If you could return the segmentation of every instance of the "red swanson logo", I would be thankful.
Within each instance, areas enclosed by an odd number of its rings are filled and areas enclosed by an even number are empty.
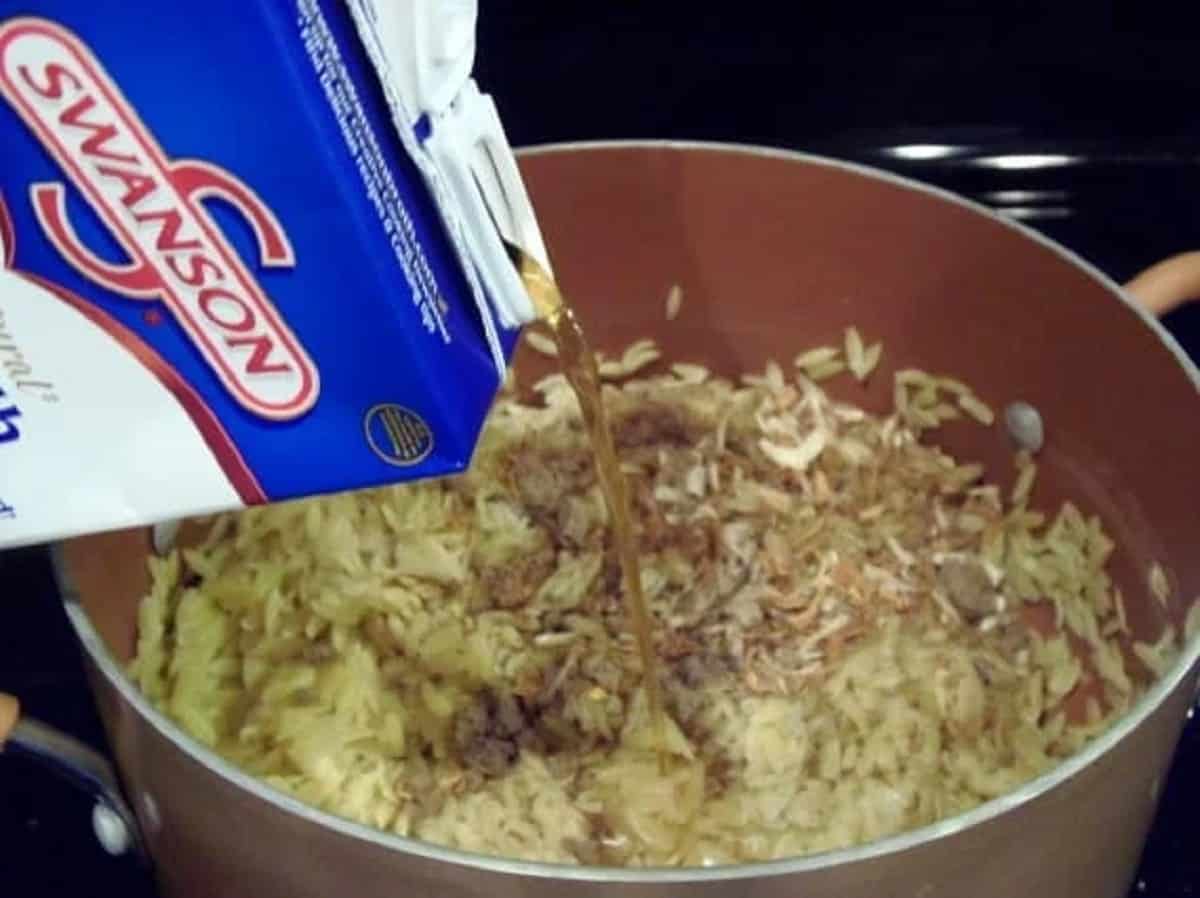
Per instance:
[[[221,197],[246,217],[256,237],[262,266],[293,267],[295,258],[287,236],[269,208],[247,186],[226,171],[201,161],[168,158],[90,52],[74,35],[52,22],[22,17],[0,26],[0,90],[109,228],[132,261],[119,265],[100,259],[80,241],[65,212],[65,186],[60,183],[35,183],[30,190],[35,213],[47,236],[72,266],[107,289],[136,299],[162,299],[239,404],[259,416],[280,420],[297,418],[313,406],[319,390],[317,369],[201,204],[204,197]]]

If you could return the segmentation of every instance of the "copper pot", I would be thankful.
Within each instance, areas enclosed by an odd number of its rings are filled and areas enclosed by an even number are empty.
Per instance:
[[[1050,241],[951,195],[884,174],[827,160],[755,148],[641,143],[549,147],[526,152],[521,160],[560,274],[601,348],[616,348],[639,336],[655,336],[669,354],[735,373],[835,338],[848,323],[885,342],[889,363],[947,371],[971,382],[995,408],[1019,399],[1035,404],[1047,425],[1039,500],[1048,505],[1070,495],[1100,513],[1122,548],[1114,566],[1137,638],[1154,640],[1167,620],[1182,629],[1187,603],[1200,592],[1200,505],[1190,484],[1200,442],[1200,374],[1161,327],[1100,273]],[[1018,791],[954,819],[863,847],[809,858],[726,868],[646,871],[557,867],[473,856],[393,837],[311,809],[241,773],[197,744],[149,705],[121,671],[134,649],[137,603],[146,588],[147,531],[79,538],[57,548],[57,564],[71,619],[86,650],[92,681],[129,798],[165,894],[175,898],[331,896],[514,896],[685,895],[806,896],[810,898],[1009,898],[1013,895],[1120,898],[1129,885],[1196,682],[1199,640],[1117,726],[1073,759]],[[1011,480],[1011,445],[1002,429],[963,427],[940,437],[951,451],[984,460],[997,481]],[[1183,258],[1137,285],[1156,310],[1190,293],[1196,259]],[[1144,574],[1153,559],[1169,570],[1174,596],[1165,609],[1149,596]],[[687,297],[678,320],[666,322],[661,299],[675,282]],[[866,404],[885,407],[891,377],[880,377]]]

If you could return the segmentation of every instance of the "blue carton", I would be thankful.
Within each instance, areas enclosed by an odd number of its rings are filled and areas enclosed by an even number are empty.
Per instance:
[[[545,256],[494,108],[469,80],[474,21],[438,22],[427,10],[465,5],[317,0],[209,0],[200,16],[188,5],[134,0],[113,4],[41,0],[35,17],[18,15],[29,6],[0,1],[0,253],[0,547],[285,499],[448,474],[466,467],[523,321],[533,314],[512,273],[499,270],[500,232]],[[491,153],[492,182],[469,177],[480,151]]]

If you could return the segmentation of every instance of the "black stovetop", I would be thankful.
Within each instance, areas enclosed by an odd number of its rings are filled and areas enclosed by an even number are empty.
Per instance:
[[[1173,251],[1200,248],[1200,65],[1194,63],[1194,31],[1183,16],[1133,11],[1130,4],[1092,2],[1082,14],[1069,3],[1005,2],[1002,13],[979,15],[973,3],[945,2],[865,17],[859,4],[805,10],[804,20],[780,20],[780,6],[750,3],[721,6],[660,0],[654,3],[483,4],[479,37],[479,79],[497,97],[513,143],[628,137],[728,140],[803,149],[881,166],[951,189],[998,208],[1055,238],[1120,281]],[[91,802],[49,774],[6,755],[0,759],[0,892],[12,896],[154,896],[150,876],[129,862],[106,857],[90,833]],[[0,554],[0,689],[17,693],[28,712],[104,748],[103,738],[44,553],[36,549]],[[1193,805],[1200,797],[1200,721],[1188,723],[1132,895],[1148,898],[1178,898],[1200,894],[1200,853],[1194,852]],[[1200,308],[1177,311],[1166,323],[1193,356],[1200,359]]]

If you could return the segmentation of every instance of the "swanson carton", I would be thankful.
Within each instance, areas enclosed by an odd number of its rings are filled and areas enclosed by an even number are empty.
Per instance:
[[[522,324],[534,313],[506,257],[501,235],[545,263],[545,251],[494,107],[469,78],[474,52],[475,4],[445,0],[212,0],[202,5],[125,0],[118,4],[41,0],[30,17],[27,5],[0,0],[0,548],[283,499],[446,474],[465,468]]]

